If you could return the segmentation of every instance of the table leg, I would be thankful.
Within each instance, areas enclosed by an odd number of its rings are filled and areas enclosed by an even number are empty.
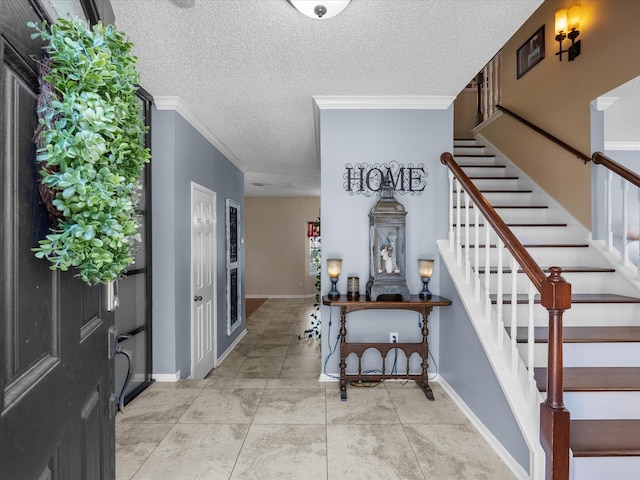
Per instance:
[[[347,332],[346,327],[346,317],[347,313],[345,307],[341,307],[341,318],[340,341],[340,391],[341,401],[347,401],[346,382],[345,376],[346,374],[346,336]]]
[[[417,382],[422,389],[429,400],[435,400],[433,392],[428,383],[428,375],[427,371],[428,367],[428,324],[427,326],[428,317],[431,311],[431,307],[425,307],[422,313],[423,320],[422,331],[422,343],[423,351],[421,367],[421,380]]]
[[[425,394],[428,399],[429,400],[433,401],[435,400],[434,395],[432,390],[426,381],[416,381],[416,382],[421,388]]]

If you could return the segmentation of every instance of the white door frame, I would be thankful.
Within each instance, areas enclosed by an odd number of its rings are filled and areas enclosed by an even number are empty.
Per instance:
[[[194,248],[193,247],[196,234],[194,227],[198,213],[194,208],[194,195],[196,191],[203,193],[212,197],[213,231],[211,238],[210,250],[212,253],[209,266],[211,274],[210,288],[203,292],[198,293],[198,295],[204,294],[205,298],[210,294],[211,302],[211,313],[212,319],[210,333],[213,350],[213,357],[212,368],[217,367],[217,291],[216,287],[217,281],[216,265],[217,263],[216,253],[217,235],[217,220],[216,209],[217,201],[216,192],[209,189],[192,181],[191,184],[191,211],[190,234],[191,239],[190,250],[190,287],[191,315],[190,323],[191,329],[191,374],[190,378],[196,378],[194,375],[197,365],[197,342],[203,340],[197,338],[198,330],[196,326],[197,319],[196,314],[196,308],[197,302],[195,298],[197,287],[194,280],[195,276],[194,266],[196,261]]]

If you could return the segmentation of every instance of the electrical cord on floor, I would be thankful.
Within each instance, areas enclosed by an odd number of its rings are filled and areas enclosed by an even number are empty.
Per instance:
[[[331,336],[332,316],[332,310],[329,306],[329,315],[330,313],[328,325],[327,336],[329,348],[329,352],[324,361],[323,366],[323,373],[329,377],[335,379],[339,379],[339,377],[334,375],[328,374],[326,370],[327,364],[330,358],[335,352],[337,348],[338,344],[340,340],[340,334],[338,334],[333,348],[331,347],[330,340]]]

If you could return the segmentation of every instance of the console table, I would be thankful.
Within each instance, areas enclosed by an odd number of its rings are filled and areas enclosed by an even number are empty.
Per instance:
[[[422,389],[429,400],[434,400],[434,395],[428,384],[427,368],[428,364],[428,336],[427,319],[433,307],[446,306],[452,304],[450,300],[435,295],[428,299],[422,299],[417,295],[411,295],[410,301],[375,301],[367,300],[363,297],[353,299],[343,294],[339,299],[331,299],[324,295],[322,300],[324,305],[340,308],[340,319],[341,323],[340,336],[340,390],[341,400],[346,401],[347,397],[346,386],[348,381],[366,381],[399,378],[414,380]],[[418,312],[422,315],[422,341],[418,343],[351,343],[347,341],[347,314],[362,310],[406,310]],[[381,354],[382,360],[381,374],[362,374],[361,356],[370,348],[374,348]],[[406,373],[386,373],[385,362],[388,352],[396,348],[402,350],[407,358]],[[346,358],[351,353],[355,353],[358,358],[358,374],[348,374],[346,370]],[[409,374],[409,368],[410,358],[413,353],[418,353],[422,361],[420,374]]]

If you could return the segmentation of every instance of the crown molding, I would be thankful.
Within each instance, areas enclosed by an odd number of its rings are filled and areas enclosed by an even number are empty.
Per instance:
[[[452,96],[416,95],[412,96],[313,96],[314,103],[320,110],[331,109],[435,109],[446,109],[451,106],[456,97]]]
[[[181,97],[173,96],[153,96],[154,104],[158,110],[172,110],[177,112],[207,140],[217,149],[232,163],[244,173],[246,173],[247,169],[231,150],[210,131],[191,111]]]
[[[347,110],[370,109],[396,109],[405,110],[403,109],[445,110],[451,106],[456,97],[454,96],[440,96],[416,95],[414,96],[312,96],[313,100],[317,162],[319,169],[321,165],[321,127],[320,116],[321,110],[331,110],[342,109]]]

